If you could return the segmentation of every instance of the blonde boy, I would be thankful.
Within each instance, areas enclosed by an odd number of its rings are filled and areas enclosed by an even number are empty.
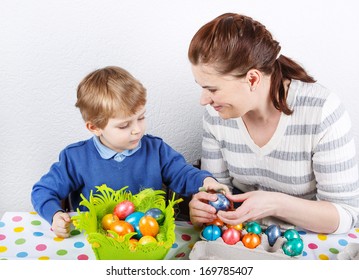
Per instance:
[[[141,83],[125,70],[119,67],[107,67],[97,70],[87,75],[78,86],[76,107],[79,108],[88,130],[94,134],[92,138],[69,145],[59,154],[59,161],[53,164],[50,169],[33,187],[31,197],[34,208],[40,215],[50,223],[55,234],[60,237],[69,237],[70,216],[62,210],[60,201],[70,196],[73,209],[79,208],[80,192],[88,199],[91,190],[95,191],[95,186],[105,184],[114,189],[119,189],[125,186],[134,194],[145,188],[161,189],[164,183],[175,192],[187,196],[197,192],[200,187],[207,189],[226,189],[226,186],[219,184],[210,173],[198,169],[186,163],[184,157],[169,146],[160,138],[145,134],[146,90]]]

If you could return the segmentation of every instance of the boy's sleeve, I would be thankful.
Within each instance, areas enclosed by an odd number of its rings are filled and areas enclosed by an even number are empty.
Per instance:
[[[58,211],[62,210],[61,205],[61,200],[67,198],[69,194],[73,189],[74,183],[69,174],[72,168],[65,151],[62,151],[59,157],[59,161],[53,164],[50,169],[48,173],[42,176],[40,180],[33,186],[31,194],[31,201],[34,208],[37,213],[52,225],[52,219],[54,214]]]
[[[169,188],[175,192],[184,196],[188,196],[198,192],[198,190],[203,184],[204,179],[208,177],[213,177],[212,174],[207,171],[201,170],[197,168],[190,164],[188,164],[183,156],[165,143],[163,141],[160,150],[161,164],[163,181]]]

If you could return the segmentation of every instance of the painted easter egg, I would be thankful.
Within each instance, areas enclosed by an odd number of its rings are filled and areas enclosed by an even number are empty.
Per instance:
[[[257,234],[251,232],[246,234],[245,234],[242,239],[242,242],[245,247],[252,249],[256,248],[261,242],[261,237]]]
[[[230,209],[231,205],[231,204],[227,197],[224,195],[220,193],[216,193],[217,197],[217,200],[215,201],[209,201],[209,204],[214,207],[217,211],[223,210],[225,211]]]
[[[201,233],[201,238],[202,238],[209,241],[213,241],[220,237],[221,235],[221,230],[218,226],[214,225],[209,225],[204,228]]]
[[[115,215],[111,213],[110,213],[108,214],[107,214],[103,216],[101,221],[102,227],[106,230],[110,229],[111,226],[114,222],[119,221],[119,218]]]
[[[268,227],[265,231],[265,233],[267,236],[269,245],[272,246],[274,245],[277,240],[281,235],[281,233],[280,229],[278,225],[273,224],[269,226]]]
[[[223,232],[222,237],[223,240],[226,244],[233,245],[240,241],[241,235],[240,231],[237,230],[233,228],[228,228]]]
[[[142,212],[137,211],[132,213],[126,217],[125,221],[131,224],[134,228],[137,234],[134,237],[134,238],[139,239],[142,237],[142,234],[139,227],[139,222],[141,218],[145,215],[143,212]]]
[[[160,225],[164,222],[165,218],[163,211],[158,208],[151,208],[145,212],[145,216],[153,216],[151,217],[155,218],[159,225]]]
[[[205,224],[208,225],[217,225],[215,226],[222,227],[224,224],[222,220],[221,220],[217,217],[217,218],[212,221],[208,223]]]
[[[285,242],[282,246],[282,249],[285,254],[289,256],[297,256],[301,254],[302,254],[304,246],[303,240],[300,238],[295,238]]]
[[[127,216],[135,211],[135,207],[133,203],[131,201],[125,200],[121,202],[120,202],[116,205],[114,209],[114,213],[120,220],[124,220]]]
[[[154,218],[151,216],[144,216],[140,219],[139,224],[139,229],[143,236],[151,236],[155,237],[159,231],[159,227],[158,223],[155,218]]]
[[[260,224],[254,221],[252,221],[247,223],[246,222],[245,228],[248,233],[251,233],[260,234],[262,231]]]
[[[153,243],[157,243],[157,240],[152,236],[147,235],[142,237],[141,238],[138,242],[138,244],[145,245]]]
[[[227,229],[228,228],[233,228],[239,231],[243,229],[243,224],[241,223],[236,225],[232,225],[226,224]]]
[[[283,237],[284,237],[288,240],[299,238],[300,238],[300,236],[298,232],[299,231],[297,231],[294,229],[289,229],[285,231],[283,235]]]
[[[120,221],[116,221],[111,224],[110,229],[111,230],[117,233],[118,235],[122,236],[129,233],[134,232],[134,229],[132,225],[122,220],[118,220]]]

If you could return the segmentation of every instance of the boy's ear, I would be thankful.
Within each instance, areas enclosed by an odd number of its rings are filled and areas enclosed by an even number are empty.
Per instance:
[[[86,127],[89,131],[97,136],[100,136],[101,134],[101,129],[99,128],[95,125],[89,121],[87,121],[85,125],[86,125]]]

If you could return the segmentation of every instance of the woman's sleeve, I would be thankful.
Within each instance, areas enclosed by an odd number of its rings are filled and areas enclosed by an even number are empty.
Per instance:
[[[340,217],[340,223],[335,233],[344,233],[349,231],[358,222],[359,208],[358,168],[356,150],[354,138],[351,131],[351,121],[349,116],[343,105],[338,98],[338,97],[332,94],[328,98],[323,108],[321,122],[317,127],[317,134],[316,143],[313,155],[313,167],[317,183],[317,199],[332,202],[337,209]]]

